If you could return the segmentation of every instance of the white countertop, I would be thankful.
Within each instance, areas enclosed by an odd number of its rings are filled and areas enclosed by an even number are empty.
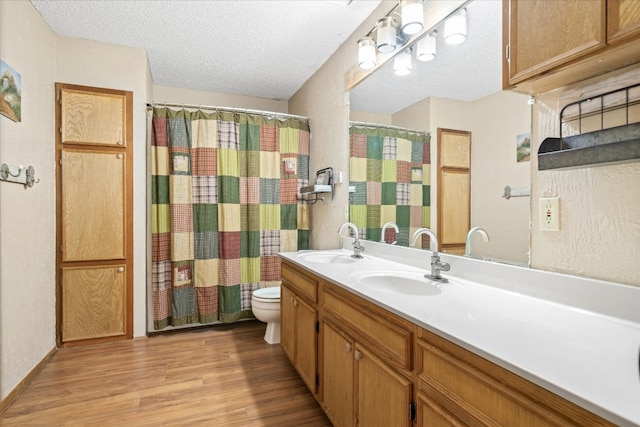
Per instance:
[[[358,295],[499,365],[621,426],[640,426],[640,287],[624,285],[441,254],[442,260],[451,263],[451,271],[442,273],[451,283],[438,285],[442,291],[436,295],[407,295],[360,284],[355,277],[363,272],[391,271],[419,278],[429,269],[430,252],[363,241],[366,248],[365,258],[351,263],[319,263],[306,261],[302,255],[309,251],[281,253],[281,256]],[[352,251],[339,249],[331,252],[348,256]],[[353,240],[345,238],[345,247]]]

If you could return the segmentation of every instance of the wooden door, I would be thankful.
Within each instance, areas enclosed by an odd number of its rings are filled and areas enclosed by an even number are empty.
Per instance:
[[[291,362],[295,367],[295,347],[296,327],[294,301],[294,293],[286,286],[283,280],[281,287],[281,336],[280,343],[283,350]]]
[[[295,353],[296,367],[301,377],[308,387],[313,393],[317,392],[316,382],[317,364],[317,334],[316,330],[317,318],[317,313],[314,308],[299,298],[296,298],[295,302],[297,330],[296,337],[296,346]]]
[[[61,347],[133,338],[133,271],[132,112],[132,92],[63,84],[56,84],[56,119],[58,132],[56,138],[57,182],[57,266],[59,279],[57,289],[57,341]]]
[[[607,40],[608,44],[617,44],[640,36],[640,1],[636,0],[608,0],[607,5]]]
[[[322,376],[322,405],[327,415],[335,427],[349,427],[355,425],[354,412],[354,342],[339,331],[329,322],[324,322],[322,330],[323,338],[322,359],[323,363]]]
[[[357,343],[354,356],[357,361],[357,425],[364,427],[370,426],[403,427],[408,427],[412,425],[412,421],[410,417],[410,406],[413,393],[413,386],[412,382],[392,369],[372,353]]]
[[[470,228],[471,190],[471,133],[467,131],[444,129],[438,128],[438,173],[437,196],[438,200],[437,235],[441,252],[456,254],[463,254],[465,249],[466,235]]]
[[[510,13],[509,40],[509,82],[514,84],[545,72],[553,68],[583,57],[588,54],[606,48],[606,0],[529,0],[525,1],[509,0]]]
[[[417,405],[417,427],[463,427],[467,425],[458,419],[445,409],[431,399],[424,392],[418,392],[416,401]]]

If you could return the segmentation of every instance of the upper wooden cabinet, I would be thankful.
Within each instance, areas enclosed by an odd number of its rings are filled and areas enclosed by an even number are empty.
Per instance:
[[[533,94],[542,93],[629,65],[640,62],[640,2],[633,0],[503,0],[504,7],[503,20],[503,41],[505,51],[503,73],[503,87]]]
[[[60,106],[62,125],[60,130],[62,144],[69,144],[125,146],[128,139],[126,134],[127,128],[125,124],[128,116],[131,117],[132,112],[127,110],[127,105],[131,103],[127,98],[129,94],[124,95],[120,92],[113,91],[113,93],[107,90],[103,93],[98,94],[78,88],[67,88],[60,89]]]

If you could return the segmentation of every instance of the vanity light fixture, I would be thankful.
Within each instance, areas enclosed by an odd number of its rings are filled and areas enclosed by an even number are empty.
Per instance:
[[[391,16],[387,16],[378,21],[376,26],[377,30],[377,48],[380,53],[388,53],[393,52],[396,48],[396,43],[398,35],[398,30],[399,26],[396,18]]]
[[[365,69],[370,69],[376,66],[376,52],[375,41],[370,37],[366,37],[358,40],[358,63],[360,68]]]
[[[432,32],[421,39],[417,42],[416,59],[420,61],[425,62],[435,59],[436,55],[436,40],[437,30]]]
[[[411,48],[407,48],[404,52],[399,53],[394,59],[394,74],[401,76],[408,75],[411,71],[412,67],[411,54]]]
[[[401,0],[402,31],[409,36],[417,33],[423,29],[424,13],[422,0]]]
[[[463,8],[444,22],[444,39],[447,44],[454,45],[463,43],[466,37],[467,31],[467,25],[466,8]]]

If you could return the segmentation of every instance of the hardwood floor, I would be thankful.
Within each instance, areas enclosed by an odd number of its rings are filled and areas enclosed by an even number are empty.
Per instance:
[[[77,348],[61,349],[1,416],[0,426],[125,426],[190,425],[255,427],[260,426],[288,426],[331,427],[330,423],[278,345],[268,345],[263,340],[265,324],[258,322],[247,322],[235,325],[170,333],[128,341]]]

